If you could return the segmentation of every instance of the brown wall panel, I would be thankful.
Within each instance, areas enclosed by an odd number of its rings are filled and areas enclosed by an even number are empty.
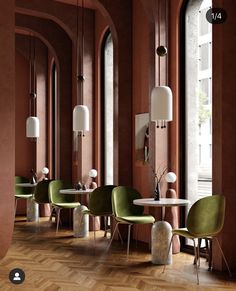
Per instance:
[[[1,22],[0,37],[1,41],[0,52],[0,68],[1,72],[0,77],[0,128],[1,132],[0,139],[0,159],[1,163],[0,174],[0,222],[1,220],[0,229],[0,258],[2,258],[6,253],[11,242],[14,219],[14,186],[15,164],[15,86],[15,58],[14,25],[14,0],[10,0],[6,3],[2,1],[0,3],[0,16]]]

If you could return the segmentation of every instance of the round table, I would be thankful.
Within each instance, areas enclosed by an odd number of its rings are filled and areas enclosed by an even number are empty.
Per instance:
[[[164,211],[163,211],[165,207],[182,206],[187,206],[190,202],[189,200],[185,199],[165,198],[161,198],[157,201],[152,198],[144,198],[133,200],[133,204],[142,206],[155,207],[162,207],[162,221],[158,221],[153,224],[152,229],[152,264],[172,264],[172,252],[171,247],[167,258],[168,249],[170,242],[171,238],[172,228],[168,222],[164,221],[164,216],[163,218]]]
[[[85,237],[89,236],[89,219],[88,215],[83,215],[83,210],[87,210],[88,208],[84,205],[79,205],[78,207],[74,208],[73,215],[73,225],[74,237]],[[77,190],[75,189],[62,189],[59,191],[61,194],[80,195],[86,195],[92,192],[94,189]]]

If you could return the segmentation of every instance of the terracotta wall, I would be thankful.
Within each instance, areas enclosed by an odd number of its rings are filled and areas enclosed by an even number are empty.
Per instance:
[[[15,114],[16,118],[15,127],[15,138],[16,142],[15,155],[15,174],[19,176],[24,176],[30,178],[30,169],[34,168],[34,145],[26,136],[26,120],[29,115],[29,99],[30,101],[29,92],[29,63],[26,57],[19,52],[19,50],[16,50],[16,76],[15,80],[16,86],[16,110]],[[17,37],[16,42],[16,48],[19,41]]]
[[[236,7],[234,1],[222,0],[213,0],[213,7],[222,7],[227,13],[227,19],[223,24],[217,25],[213,25],[213,193],[226,196],[226,213],[224,226],[220,240],[223,249],[232,269],[236,267],[236,256],[234,251],[236,243],[235,214],[236,208],[236,203],[235,186],[233,182],[235,178],[236,168],[236,157],[235,153],[236,145],[236,132],[235,128],[236,124],[235,105],[236,107],[235,88],[235,76],[236,60],[235,55],[236,35],[235,31],[236,23],[235,15],[236,11]],[[215,263],[219,269],[226,269],[221,256],[215,245],[213,258]]]
[[[0,2],[0,14],[1,24],[0,37],[1,41],[0,52],[0,68],[5,70],[0,75],[0,129],[1,133],[0,138],[0,159],[1,163],[0,174],[0,222],[1,220],[0,229],[0,258],[2,258],[6,253],[11,242],[14,219],[14,186],[15,164],[15,98],[15,57],[14,24],[14,0],[8,0],[7,6],[5,2]]]

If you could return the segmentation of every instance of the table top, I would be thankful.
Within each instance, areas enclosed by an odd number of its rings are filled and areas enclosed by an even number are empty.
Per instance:
[[[155,207],[164,207],[181,206],[185,206],[191,203],[190,202],[190,201],[186,199],[165,198],[160,198],[160,200],[159,201],[155,201],[154,198],[143,198],[141,199],[137,199],[133,200],[133,204],[137,205]]]
[[[26,183],[16,183],[15,186],[26,187],[36,187],[37,183],[36,184]]]
[[[81,195],[91,193],[94,189],[79,190],[73,189],[61,189],[59,192],[62,194],[79,194]]]

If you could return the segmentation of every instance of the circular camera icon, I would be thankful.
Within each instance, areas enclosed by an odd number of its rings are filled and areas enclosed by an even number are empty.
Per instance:
[[[25,274],[23,270],[19,268],[14,268],[16,269],[12,269],[9,274],[9,279],[11,282],[11,283],[15,284],[19,284],[23,283],[23,282],[25,279]]]

